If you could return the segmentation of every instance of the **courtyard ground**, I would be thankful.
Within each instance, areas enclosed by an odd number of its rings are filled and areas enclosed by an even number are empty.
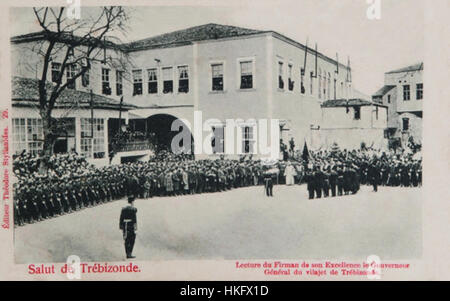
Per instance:
[[[159,197],[136,200],[135,205],[138,209],[138,231],[134,251],[137,260],[206,259],[299,259],[316,258],[339,259],[364,259],[373,253],[382,259],[405,259],[420,258],[422,247],[422,201],[421,190],[417,188],[402,188],[380,187],[378,193],[371,192],[371,187],[363,186],[357,195],[308,200],[306,186],[274,186],[274,198],[265,197],[262,186],[237,189],[226,192],[172,197]],[[122,235],[119,229],[119,216],[122,207],[126,205],[126,200],[121,200],[82,210],[71,214],[15,228],[15,257],[17,263],[46,262],[65,262],[68,255],[78,255],[82,262],[95,261],[120,261],[125,259]]]

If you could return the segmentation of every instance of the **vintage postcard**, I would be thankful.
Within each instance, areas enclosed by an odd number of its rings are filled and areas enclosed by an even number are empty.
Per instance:
[[[434,44],[448,33],[448,1],[389,0],[257,1],[118,1],[52,0],[44,1],[4,1],[1,5],[1,84],[2,186],[0,244],[1,280],[437,280],[449,279],[448,194],[448,92],[449,48]],[[441,16],[447,24],[437,24]],[[444,65],[443,72],[432,70]]]

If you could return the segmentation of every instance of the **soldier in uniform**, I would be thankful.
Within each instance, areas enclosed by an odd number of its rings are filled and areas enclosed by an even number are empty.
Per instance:
[[[331,192],[332,197],[335,197],[336,195],[336,188],[338,176],[338,174],[336,170],[336,166],[333,166],[331,169],[329,176],[329,181]]]
[[[338,167],[337,172],[337,192],[338,196],[342,196],[343,195],[344,187],[344,172],[342,168],[343,167]]]
[[[345,195],[348,195],[351,189],[352,183],[352,173],[351,169],[349,165],[347,165],[344,169],[343,178],[344,182],[343,180],[344,185],[343,186]]]
[[[329,197],[330,183],[329,179],[330,175],[330,166],[323,171],[323,186],[322,184],[323,193],[324,197]]]
[[[129,204],[125,207],[123,207],[120,216],[119,227],[122,232],[125,246],[125,250],[127,259],[136,257],[132,255],[132,253],[135,241],[137,229],[137,208],[134,207],[134,196],[128,196],[128,202]]]
[[[263,173],[263,177],[264,179],[266,196],[271,197],[273,197],[273,179],[275,171],[274,169],[268,169]]]
[[[375,166],[375,162],[372,162],[369,167],[368,170],[368,176],[369,182],[373,187],[373,191],[376,192],[377,192],[379,180],[380,180],[380,173],[379,168],[376,164]]]
[[[320,166],[315,166],[314,179],[314,185],[316,194],[316,198],[320,199],[322,196],[322,189],[324,181],[324,176],[321,170],[320,171]]]
[[[305,177],[305,179],[307,183],[307,189],[309,193],[309,199],[314,199],[315,183],[314,175],[312,171],[308,169],[306,172]]]

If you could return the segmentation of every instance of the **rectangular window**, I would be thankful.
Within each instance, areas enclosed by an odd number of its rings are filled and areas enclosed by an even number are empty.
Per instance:
[[[84,87],[88,87],[90,84],[90,77],[89,70],[86,70],[85,73],[84,72],[81,78],[82,80],[82,86]]]
[[[421,83],[416,85],[416,99],[419,100],[423,99],[423,84]]]
[[[253,153],[254,149],[254,136],[253,129],[255,129],[251,126],[246,126],[244,127],[243,128],[243,134],[242,147],[243,153],[247,154],[249,153]]]
[[[212,77],[212,91],[223,91],[224,89],[224,78],[223,80],[224,74],[224,65],[222,64],[213,64],[211,65]]]
[[[51,65],[51,72],[52,82],[56,83],[60,74],[61,68],[61,64],[59,63],[52,62]]]
[[[319,69],[318,78],[318,98],[321,99],[322,97],[322,80],[321,69]]]
[[[283,90],[284,88],[284,81],[283,76],[284,70],[284,66],[283,62],[279,62],[278,65],[278,88]]]
[[[66,80],[68,84],[67,87],[69,89],[74,89],[76,88],[75,81],[71,82],[69,81],[75,77],[76,69],[76,64],[68,64],[66,68]]]
[[[360,120],[361,118],[361,107],[357,106],[355,107],[354,108],[354,120]]]
[[[189,77],[188,66],[179,66],[178,69],[178,78],[179,76],[178,91],[180,93],[188,93],[189,91]]]
[[[28,148],[28,152],[30,153],[34,156],[38,155],[39,153],[43,148],[43,132],[42,119],[31,118],[27,118],[27,134]]]
[[[305,72],[304,68],[301,68],[300,71],[300,90],[301,94],[305,94],[304,80]]]
[[[156,68],[152,68],[147,70],[148,74],[148,93],[150,94],[154,94],[158,93],[158,75],[157,70]]]
[[[110,70],[105,68],[102,68],[102,94],[107,95],[111,95],[110,78]]]
[[[327,99],[330,99],[331,83],[331,74],[329,73],[328,72],[327,88]]]
[[[403,85],[403,100],[405,101],[409,101],[410,99],[410,85]]]
[[[337,88],[337,79],[334,79],[334,91],[333,89],[334,95],[334,99],[338,98],[337,97],[337,90],[336,92]]]
[[[292,79],[292,67],[293,67],[290,63],[288,66],[288,87],[289,91],[293,91],[294,87],[294,81]]]
[[[163,84],[163,93],[165,94],[169,93],[173,93],[173,71],[172,67],[165,67],[167,68],[162,68]]]
[[[84,126],[82,121],[81,127],[81,131],[82,137],[80,142],[81,150],[81,155],[82,155],[86,158],[92,158],[92,138],[83,138],[85,134],[88,137],[91,133],[89,120]]]
[[[81,154],[88,158],[104,158],[105,156],[104,126],[104,119],[100,119],[96,118],[92,119],[92,123],[90,118],[81,118]]]
[[[213,134],[211,142],[212,149],[213,153],[224,153],[224,135],[225,131],[223,126],[216,126],[212,127]]]
[[[404,131],[408,131],[409,129],[409,118],[403,118],[402,121],[402,130]]]
[[[241,62],[240,63],[240,89],[249,89],[253,88],[253,62],[251,61],[243,61]]]
[[[25,150],[32,155],[35,156],[39,155],[43,148],[43,133],[42,120],[35,118],[13,118],[12,122],[13,126],[12,130],[13,138],[13,153],[18,154]]]
[[[116,95],[119,96],[123,94],[123,71],[116,70]]]
[[[13,152],[16,154],[20,154],[22,151],[27,149],[26,134],[26,130],[25,119],[23,118],[13,118],[12,121],[13,129],[12,127],[13,143]]]
[[[134,70],[132,71],[133,81],[133,95],[142,95],[142,87],[143,83],[142,76],[142,70],[140,69],[138,70]]]
[[[391,103],[391,95],[388,95],[387,98],[388,105],[389,104]]]
[[[104,158],[105,156],[105,150],[104,129],[104,119],[95,118],[97,119],[93,119],[93,124],[94,128],[93,135],[93,157],[96,158]]]

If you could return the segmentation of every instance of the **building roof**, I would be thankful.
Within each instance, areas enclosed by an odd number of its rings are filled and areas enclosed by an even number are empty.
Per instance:
[[[385,85],[372,95],[373,96],[383,96],[388,92],[397,86],[393,85]]]
[[[38,80],[34,79],[19,77],[12,77],[12,101],[13,106],[36,106],[39,99]],[[82,91],[69,89],[65,88],[59,96],[55,107],[64,108],[78,107],[79,108],[90,108],[90,93]],[[120,105],[120,101],[97,94],[92,94],[93,104],[93,108],[112,109],[119,109]],[[134,105],[123,102],[122,107],[123,110],[130,110],[128,109],[138,108]],[[53,84],[48,81],[47,86],[48,89],[52,89]]]
[[[239,37],[267,32],[267,31],[256,30],[233,26],[210,23],[203,25],[197,26],[171,32],[140,40],[129,43],[125,45],[128,51],[133,51],[145,49],[163,48],[170,46],[176,46],[189,44],[195,41],[201,41],[235,37]]]
[[[370,101],[359,98],[355,98],[351,99],[334,99],[328,100],[322,103],[321,106],[326,108],[339,107],[360,106],[369,106],[373,105],[385,107],[384,105]]]
[[[36,41],[49,40],[54,40],[61,43],[65,43],[69,44],[76,43],[81,45],[97,47],[105,47],[109,49],[124,50],[124,45],[116,43],[106,40],[101,40],[95,37],[79,36],[67,32],[59,33],[50,31],[46,31],[41,31],[25,34],[11,37],[10,42],[18,44]]]
[[[159,35],[144,39],[122,44],[114,43],[107,40],[106,47],[114,49],[119,49],[123,51],[128,52],[150,49],[167,48],[192,44],[194,42],[239,37],[245,37],[260,34],[269,33],[278,38],[294,45],[302,50],[306,50],[312,55],[316,54],[315,50],[300,43],[286,36],[271,30],[257,30],[227,25],[223,25],[212,23],[196,26]],[[46,33],[43,31],[18,36],[14,36],[9,40],[13,43],[20,43],[46,39]],[[351,68],[317,51],[317,56],[334,64],[338,64],[342,68],[350,70]],[[81,38],[71,35],[62,37],[61,42],[68,41],[72,39],[79,39]],[[103,43],[94,38],[90,43]]]
[[[385,73],[387,74],[396,73],[411,72],[415,71],[419,71],[423,70],[424,66],[423,62],[422,62],[409,66],[394,70],[392,70]]]

